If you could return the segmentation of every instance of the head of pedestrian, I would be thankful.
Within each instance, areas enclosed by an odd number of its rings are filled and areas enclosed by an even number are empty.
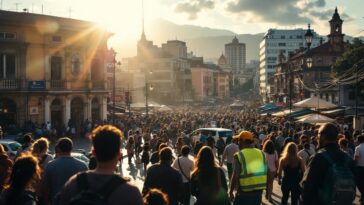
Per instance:
[[[339,132],[339,130],[337,126],[331,123],[326,123],[322,125],[321,126],[318,132],[319,140],[319,146],[322,147],[328,145],[326,144],[335,143],[337,144],[337,139]]]
[[[144,200],[144,204],[147,205],[168,205],[169,203],[168,197],[167,194],[164,193],[158,189],[150,189],[146,195],[145,194]]]
[[[28,133],[24,135],[23,138],[24,144],[31,144],[33,140],[31,134]]]
[[[165,164],[170,165],[172,162],[173,156],[173,152],[171,148],[167,147],[163,148],[159,151],[160,160],[160,164]]]
[[[39,181],[41,173],[40,168],[38,164],[38,159],[30,154],[21,154],[16,160],[13,166],[9,182],[9,186],[7,189],[7,194],[4,199],[5,204],[17,204],[16,201],[18,197],[21,197],[22,191],[27,189],[27,188],[31,187],[31,184],[35,184]]]
[[[181,150],[182,156],[187,157],[188,157],[188,156],[190,152],[190,147],[186,145],[184,145]]]
[[[115,171],[115,167],[119,160],[121,156],[120,148],[121,140],[123,137],[122,132],[117,128],[113,126],[109,125],[105,125],[97,127],[93,130],[90,136],[92,144],[92,153],[96,158],[98,167],[106,167],[108,166]]]
[[[73,143],[71,139],[67,137],[63,137],[63,138],[58,139],[56,144],[55,149],[57,156],[70,156],[71,152],[73,148]]]
[[[240,132],[237,136],[236,134],[233,138],[239,141],[239,145],[240,149],[245,148],[251,148],[253,144],[254,140],[253,134],[249,131],[244,131]]]

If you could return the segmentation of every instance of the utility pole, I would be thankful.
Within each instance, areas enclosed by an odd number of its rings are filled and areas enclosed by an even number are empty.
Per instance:
[[[356,77],[355,80],[356,78],[355,82],[356,80],[355,87],[356,85],[355,90],[355,97],[356,95],[355,100],[355,123],[358,119],[358,101],[359,95],[358,97],[359,89],[358,74],[358,65],[354,65],[356,66],[355,72]],[[354,124],[357,125],[357,123]]]
[[[18,6],[22,3],[15,3],[16,9],[17,12],[18,10]]]

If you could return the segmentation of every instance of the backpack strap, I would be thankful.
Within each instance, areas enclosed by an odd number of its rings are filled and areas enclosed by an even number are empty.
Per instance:
[[[117,188],[121,185],[127,182],[125,181],[128,181],[119,176],[115,175],[113,175],[109,181],[105,183],[105,184],[98,192],[102,197],[103,195],[104,199],[108,199],[110,196],[115,190]]]
[[[76,179],[77,181],[78,190],[80,191],[84,191],[88,190],[89,185],[88,183],[87,174],[88,173],[84,172],[80,174],[78,174]]]

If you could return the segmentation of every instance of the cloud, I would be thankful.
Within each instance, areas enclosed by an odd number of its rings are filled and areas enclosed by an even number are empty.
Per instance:
[[[249,13],[253,15],[257,20],[262,20],[266,22],[286,25],[299,24],[304,23],[311,22],[311,16],[307,15],[309,10],[314,10],[324,8],[327,2],[324,0],[309,1],[309,2],[301,0],[300,1],[294,0],[231,0],[227,5],[226,10],[232,13],[240,14]]]
[[[187,1],[180,3],[177,4],[175,10],[176,12],[181,13],[186,13],[189,15],[189,19],[192,20],[196,19],[198,15],[198,13],[202,11],[203,10],[213,9],[215,5],[214,1],[212,0],[187,0]]]
[[[334,12],[334,9],[326,9],[328,10],[314,11],[310,11],[309,14],[310,15],[317,18],[323,20],[325,20],[329,21],[331,19]],[[342,19],[346,22],[348,22],[354,20],[353,18],[346,13],[340,13],[340,11],[338,12],[341,18]]]

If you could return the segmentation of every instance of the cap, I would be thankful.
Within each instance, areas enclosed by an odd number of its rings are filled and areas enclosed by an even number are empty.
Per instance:
[[[253,134],[251,132],[247,131],[243,131],[241,132],[240,133],[240,134],[234,136],[233,139],[242,140],[249,140],[253,141]]]

